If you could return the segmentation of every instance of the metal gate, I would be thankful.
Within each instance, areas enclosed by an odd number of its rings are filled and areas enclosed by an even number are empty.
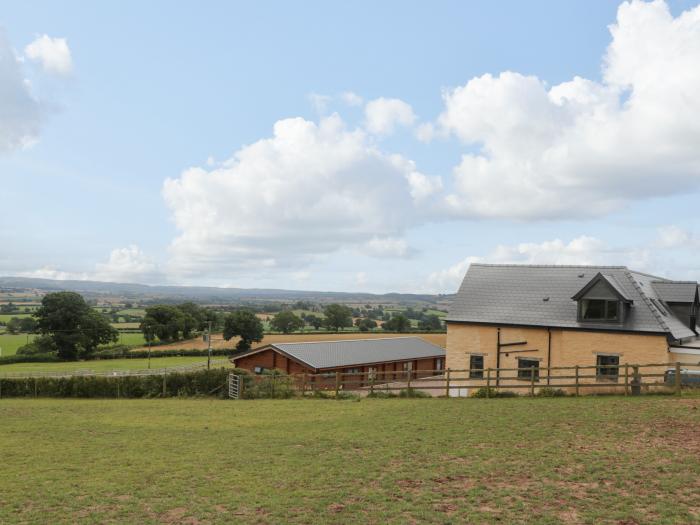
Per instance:
[[[241,391],[241,382],[242,384],[241,376],[236,374],[230,373],[228,377],[228,386],[229,398],[234,399],[239,399]]]

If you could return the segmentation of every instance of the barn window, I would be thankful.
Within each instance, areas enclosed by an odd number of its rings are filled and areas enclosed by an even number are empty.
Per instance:
[[[597,378],[600,379],[617,380],[619,375],[619,356],[613,355],[598,355],[596,365],[597,366],[596,373]]]
[[[534,377],[535,380],[539,380],[539,361],[534,359],[518,358],[518,370],[517,375],[518,379],[525,379],[529,380]]]
[[[470,355],[470,367],[469,378],[483,378],[484,359],[484,355]]]
[[[435,370],[438,371],[442,371],[444,368],[444,362],[443,358],[436,358],[435,361]]]

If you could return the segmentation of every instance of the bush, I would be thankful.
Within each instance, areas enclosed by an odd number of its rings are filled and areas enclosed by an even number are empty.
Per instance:
[[[398,394],[394,392],[390,391],[376,391],[376,390],[367,395],[368,398],[375,398],[379,399],[394,398],[398,397]]]
[[[419,390],[412,388],[406,388],[408,389],[403,389],[399,392],[398,397],[403,398],[428,398],[432,397],[429,393]]]
[[[511,391],[500,391],[493,388],[481,387],[472,393],[470,397],[477,398],[509,398],[518,397],[518,393]]]
[[[567,396],[566,392],[560,388],[543,387],[539,389],[536,395],[538,397],[563,397]]]
[[[228,395],[226,388],[229,370],[223,368],[193,372],[168,374],[165,378],[161,375],[141,376],[80,376],[24,378],[0,378],[0,396],[5,397],[62,397],[85,398],[113,398],[117,397],[134,398],[191,396],[213,396],[222,398]]]
[[[16,352],[17,355],[27,355],[50,354],[56,354],[58,349],[52,338],[44,335],[36,338],[31,342],[18,348]]]
[[[57,362],[61,361],[55,353],[53,354],[19,354],[8,356],[0,357],[0,365],[8,364],[23,363],[48,362]]]

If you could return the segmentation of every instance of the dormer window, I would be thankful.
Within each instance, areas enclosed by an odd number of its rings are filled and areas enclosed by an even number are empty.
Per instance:
[[[583,321],[617,321],[620,317],[620,301],[600,299],[581,299],[579,302],[579,319]]]
[[[598,322],[623,323],[627,309],[624,305],[631,305],[632,301],[614,277],[599,273],[571,298],[578,302],[578,321],[584,323],[589,322],[594,323]]]

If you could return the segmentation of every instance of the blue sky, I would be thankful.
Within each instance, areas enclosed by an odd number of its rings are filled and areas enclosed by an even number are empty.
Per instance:
[[[337,290],[453,292],[470,262],[621,264],[677,278],[700,278],[698,220],[700,79],[700,10],[695,2],[539,2],[374,2],[334,3],[130,2],[87,4],[80,2],[5,2],[0,17],[5,64],[0,66],[0,198],[0,274],[162,283]]]

